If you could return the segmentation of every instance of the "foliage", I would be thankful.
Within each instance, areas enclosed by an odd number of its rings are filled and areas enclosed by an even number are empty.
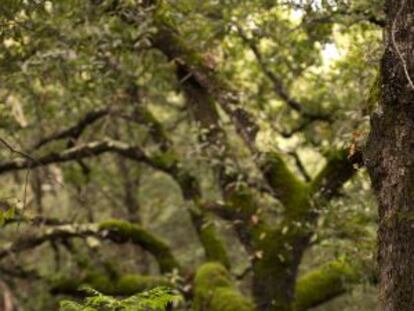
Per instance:
[[[373,291],[372,278],[359,277],[371,274],[375,256],[376,212],[367,177],[358,157],[368,131],[367,113],[376,105],[378,94],[377,66],[383,49],[382,30],[384,19],[381,0],[248,0],[66,0],[58,1],[24,0],[2,0],[0,11],[0,137],[19,153],[0,145],[0,201],[12,199],[26,204],[20,222],[14,221],[19,208],[0,207],[0,282],[6,282],[21,305],[31,311],[55,310],[59,294],[78,295],[79,284],[88,284],[99,291],[83,303],[65,302],[67,308],[100,308],[91,304],[101,301],[109,309],[129,301],[105,295],[127,295],[159,285],[174,285],[186,292],[184,308],[214,306],[220,311],[240,308],[272,311],[327,302],[363,283]],[[50,282],[56,274],[63,280],[60,287]],[[211,286],[209,275],[215,276],[219,282]],[[361,305],[351,295],[346,296],[357,306]],[[334,299],[332,309],[350,310],[336,305]],[[353,258],[343,265],[340,258]],[[294,301],[302,293],[302,302]]]

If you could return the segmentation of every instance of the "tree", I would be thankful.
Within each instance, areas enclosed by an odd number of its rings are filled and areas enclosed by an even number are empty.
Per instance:
[[[352,285],[364,283],[375,273],[372,263],[374,218],[364,175],[358,169],[363,159],[357,145],[360,134],[366,127],[359,105],[375,78],[375,71],[364,58],[366,46],[380,50],[380,31],[384,24],[382,15],[373,2],[298,3],[294,1],[281,4],[268,1],[129,1],[90,1],[68,0],[57,2],[11,1],[1,10],[0,21],[5,27],[0,62],[2,72],[0,94],[4,102],[1,142],[4,147],[0,167],[5,186],[5,195],[24,188],[22,204],[4,200],[1,212],[2,237],[7,242],[0,244],[0,258],[5,264],[1,271],[9,285],[41,283],[43,292],[80,296],[79,286],[86,284],[105,295],[126,296],[161,285],[179,288],[193,310],[300,311],[319,306],[349,291]],[[347,42],[347,57],[331,55],[335,59],[328,63],[323,60],[340,40]],[[46,258],[44,264],[30,258]],[[59,277],[52,278],[51,265]]]
[[[414,306],[414,267],[412,260],[414,253],[413,235],[414,231],[412,215],[413,199],[412,195],[413,187],[412,149],[413,123],[412,105],[414,92],[414,85],[412,79],[414,69],[412,61],[409,56],[414,46],[414,34],[410,28],[412,15],[414,11],[413,3],[403,1],[387,1],[386,6],[387,19],[385,52],[381,62],[379,101],[379,106],[371,117],[371,132],[367,144],[366,161],[379,204],[380,225],[379,232],[379,254],[381,310],[412,310]]]

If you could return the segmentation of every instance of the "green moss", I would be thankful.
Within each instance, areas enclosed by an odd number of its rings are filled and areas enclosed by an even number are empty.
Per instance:
[[[212,224],[208,224],[203,226],[203,228],[201,228],[200,237],[201,242],[204,247],[206,255],[207,260],[219,262],[227,268],[231,267],[230,266],[230,261],[228,257],[226,249],[223,243],[217,236],[216,228]]]
[[[262,223],[257,229],[254,236],[255,257],[252,263],[253,267],[253,293],[257,304],[270,306],[268,310],[276,310],[278,311],[291,310],[293,301],[294,283],[294,271],[296,271],[296,261],[293,257],[292,246],[293,241],[298,233],[289,228],[287,229],[273,229]]]
[[[219,238],[218,233],[215,226],[213,221],[207,216],[201,208],[193,207],[188,209],[190,214],[193,225],[196,230],[201,243],[204,249],[206,257],[208,261],[214,261],[219,262],[227,268],[231,267],[230,266],[230,262],[228,257],[226,248],[224,242]],[[204,204],[201,202],[196,202],[197,206],[201,206]]]
[[[347,284],[358,280],[360,276],[357,270],[349,264],[345,259],[340,259],[329,263],[316,270],[310,272],[301,278],[298,282],[296,288],[296,292],[295,311],[302,311],[307,310],[343,293],[347,290]]]
[[[263,155],[261,161],[261,168],[264,173],[266,179],[279,199],[287,208],[291,209],[300,208],[303,201],[307,196],[309,189],[306,183],[303,182],[294,175],[289,169],[279,154],[275,152],[268,152]]]
[[[255,307],[251,301],[247,299],[235,288],[230,275],[226,268],[219,263],[206,263],[199,268],[196,274],[195,281],[195,294],[193,306],[195,311],[203,311],[207,310],[212,311],[254,311]]]
[[[156,259],[159,265],[161,273],[169,272],[179,268],[179,266],[168,245],[164,242],[137,225],[121,220],[110,220],[101,223],[99,226],[99,231],[104,231],[110,238],[118,241],[131,242],[139,245],[152,254]]]
[[[233,283],[232,282],[231,277],[227,269],[221,264],[217,262],[212,262],[202,265],[197,271],[196,276],[194,281],[196,286],[196,290],[207,289],[211,289],[217,287],[232,287]]]
[[[251,311],[255,310],[253,303],[244,298],[240,293],[231,288],[219,288],[212,291],[208,301],[206,301],[208,308],[201,310],[222,311]]]

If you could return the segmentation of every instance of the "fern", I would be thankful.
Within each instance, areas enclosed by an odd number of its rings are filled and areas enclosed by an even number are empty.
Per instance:
[[[91,288],[83,288],[83,290],[90,296],[85,299],[83,303],[79,303],[67,300],[60,302],[60,311],[147,311],[151,310],[156,311],[165,311],[168,304],[177,303],[182,300],[182,297],[172,289],[165,287],[157,287],[157,288],[134,295],[125,299],[118,299],[114,297],[103,294]]]

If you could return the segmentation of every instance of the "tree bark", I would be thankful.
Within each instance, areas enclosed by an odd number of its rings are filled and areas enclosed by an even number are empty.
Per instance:
[[[414,32],[413,28],[414,8],[414,2],[407,0],[386,0],[386,6],[387,24],[385,32],[385,51],[381,64],[381,76],[379,106],[376,112],[371,115],[371,130],[366,147],[365,160],[379,204],[379,242],[380,294],[381,310],[388,311],[408,311],[414,310],[414,168],[414,88],[412,80],[414,73],[414,60],[412,56],[414,49]]]

